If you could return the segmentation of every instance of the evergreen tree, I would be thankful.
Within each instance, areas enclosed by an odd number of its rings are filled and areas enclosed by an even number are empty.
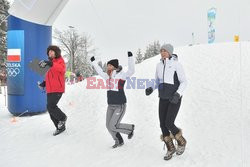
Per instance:
[[[10,6],[9,7],[9,2],[6,0],[0,0],[0,65],[4,65],[2,64],[5,63],[7,55],[7,18],[9,14],[8,15],[8,10]]]
[[[159,41],[154,41],[154,43],[153,44],[149,44],[146,49],[146,51],[144,55],[144,60],[155,56],[159,54],[160,54],[160,45]]]
[[[0,0],[0,83],[1,85],[5,85],[6,83],[7,75],[5,61],[6,63],[7,53],[7,18],[9,14],[8,15],[9,3],[7,0]]]
[[[144,60],[143,55],[141,49],[138,49],[137,53],[135,54],[137,54],[136,59],[136,64],[138,64],[142,62]]]

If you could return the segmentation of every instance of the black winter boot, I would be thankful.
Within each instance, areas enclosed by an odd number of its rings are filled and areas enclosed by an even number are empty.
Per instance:
[[[122,136],[121,137],[120,133],[117,133],[116,136],[118,140],[115,140],[115,144],[111,147],[113,148],[116,148],[122,146],[124,143]]]
[[[131,139],[133,137],[134,133],[135,125],[132,125],[132,130],[130,134],[128,135],[128,139]]]
[[[67,115],[64,120],[58,122],[58,129],[65,129],[66,122],[67,120]]]
[[[60,133],[64,132],[66,128],[65,127],[64,125],[63,127],[60,128],[62,129],[56,129],[56,130],[53,134],[53,136],[59,135]]]

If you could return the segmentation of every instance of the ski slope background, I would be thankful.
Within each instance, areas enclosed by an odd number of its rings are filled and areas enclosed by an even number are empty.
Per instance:
[[[54,127],[47,113],[37,116],[17,118],[17,122],[12,123],[12,117],[4,106],[3,95],[0,95],[0,167],[41,167],[45,166],[54,167],[58,166],[63,167],[81,167],[85,166],[92,167],[106,166],[111,167],[137,167],[141,166],[148,167],[177,167],[181,166],[200,167],[245,167],[250,166],[250,147],[248,143],[250,136],[250,43],[245,41],[240,43],[228,43],[176,48],[175,53],[179,54],[179,60],[184,67],[188,80],[188,86],[185,92],[180,110],[175,124],[182,129],[187,140],[187,147],[185,153],[180,156],[175,156],[169,161],[164,161],[163,157],[166,152],[163,148],[163,144],[160,140],[160,130],[158,116],[158,94],[157,90],[150,96],[145,96],[145,89],[138,89],[126,90],[127,100],[127,110],[123,122],[133,123],[136,125],[134,137],[129,141],[124,134],[125,146],[115,149],[110,149],[114,143],[105,126],[105,118],[107,105],[106,90],[94,90],[86,89],[86,81],[73,85],[67,85],[66,91],[59,104],[62,110],[68,115],[67,128],[66,132],[56,137],[52,136]],[[137,64],[134,76],[140,79],[153,79],[156,65],[160,59],[160,55]]]

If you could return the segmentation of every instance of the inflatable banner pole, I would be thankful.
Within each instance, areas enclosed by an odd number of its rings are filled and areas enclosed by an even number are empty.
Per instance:
[[[210,8],[207,13],[208,27],[208,43],[213,43],[215,40],[215,23],[216,13],[217,9],[215,8]]]

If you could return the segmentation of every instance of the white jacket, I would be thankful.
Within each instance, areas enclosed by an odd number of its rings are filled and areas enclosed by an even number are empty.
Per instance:
[[[112,74],[113,75],[109,77],[109,75],[103,71],[99,65],[94,61],[92,64],[99,75],[106,81],[108,88],[107,94],[107,98],[108,104],[124,104],[127,102],[125,94],[124,89],[125,82],[127,77],[131,77],[134,74],[135,70],[135,65],[133,55],[132,57],[128,57],[128,70],[125,72],[122,70],[118,72],[114,70]]]
[[[112,79],[114,80],[118,80],[120,79],[125,81],[127,77],[131,77],[135,72],[135,64],[133,56],[129,57],[128,58],[128,69],[125,73],[122,69],[120,72],[117,72],[114,70],[111,77],[110,78],[106,72],[103,72],[102,68],[98,65],[96,61],[93,61],[92,64],[96,71],[105,81],[108,80]],[[116,84],[112,89],[109,89],[113,91],[118,91],[117,86],[118,83],[113,83]],[[113,80],[112,82],[114,82]],[[105,83],[107,83],[106,81]]]
[[[177,86],[177,90],[176,91],[182,96],[185,89],[187,85],[187,80],[185,75],[184,70],[182,66],[178,61],[173,58],[169,59],[163,60],[157,64],[156,68],[155,79],[158,84],[157,83],[157,87],[163,83],[166,85],[170,85],[168,87],[168,89],[173,89],[174,87],[172,86]],[[176,80],[180,81],[177,84]],[[160,89],[159,91],[161,91]]]

